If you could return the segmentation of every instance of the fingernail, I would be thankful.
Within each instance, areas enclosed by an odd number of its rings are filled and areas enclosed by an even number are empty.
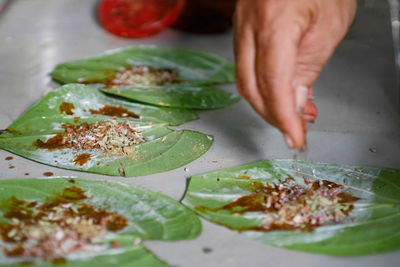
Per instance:
[[[308,97],[308,101],[309,100],[313,101],[315,98],[313,95],[309,95]]]
[[[307,115],[308,114],[303,114],[302,117],[306,122],[314,123],[315,121],[315,116]]]
[[[300,86],[296,87],[296,104],[297,112],[300,114],[302,114],[306,105],[308,97],[308,88],[304,86]]]
[[[292,149],[294,146],[294,144],[291,138],[286,134],[284,134],[285,144],[286,142],[287,147]]]

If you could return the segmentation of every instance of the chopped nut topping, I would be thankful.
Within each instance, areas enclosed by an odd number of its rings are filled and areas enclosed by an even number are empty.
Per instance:
[[[181,82],[176,72],[170,69],[160,69],[149,66],[135,66],[129,69],[125,69],[119,72],[110,80],[109,85],[110,86],[132,85],[135,86],[157,86],[166,84],[177,83]]]
[[[10,219],[10,222],[0,222],[0,234],[4,243],[3,251],[7,257],[21,257],[40,258],[44,260],[56,260],[65,257],[74,252],[106,250],[107,246],[100,241],[105,238],[108,231],[114,232],[124,229],[128,224],[127,219],[117,213],[83,203],[82,200],[88,199],[83,190],[78,187],[74,187],[65,188],[63,192],[50,200],[40,205],[36,202],[28,202],[12,197],[4,204],[8,207],[8,211],[3,214],[4,217]]]
[[[33,144],[42,149],[54,149],[70,147],[87,150],[94,149],[99,149],[110,155],[131,156],[135,156],[134,146],[143,143],[144,140],[140,131],[134,129],[134,125],[127,121],[125,122],[118,122],[114,120],[98,122],[92,124],[86,123],[86,122],[79,125],[63,125],[62,127],[66,130],[66,134],[59,134],[44,142],[39,139]]]
[[[128,122],[120,123],[114,120],[110,121],[97,122],[93,124],[84,123],[78,126],[68,125],[64,126],[68,135],[69,141],[74,148],[81,149],[100,149],[109,154],[116,155],[134,155],[134,151],[132,147],[144,142],[141,133],[133,129],[133,125]]]
[[[228,210],[234,213],[242,214],[246,212],[264,212],[268,215],[265,220],[266,224],[253,230],[265,231],[299,229],[306,231],[312,231],[315,227],[320,226],[327,222],[338,222],[343,220],[351,211],[355,207],[351,203],[359,199],[347,193],[343,192],[343,186],[327,180],[322,180],[310,183],[309,179],[305,179],[305,184],[301,185],[288,178],[275,184],[267,183],[266,186],[259,187],[250,195],[243,196],[235,201],[220,208],[219,210]]]

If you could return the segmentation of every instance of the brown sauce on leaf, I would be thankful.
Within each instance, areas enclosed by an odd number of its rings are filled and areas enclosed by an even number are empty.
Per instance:
[[[299,185],[289,178],[282,182],[272,184],[260,185],[260,181],[255,181],[250,185],[256,185],[252,190],[251,194],[243,196],[219,208],[210,208],[202,206],[196,207],[197,210],[204,213],[208,211],[216,212],[223,211],[227,211],[232,214],[243,214],[247,212],[263,212],[267,214],[270,222],[265,225],[245,228],[234,228],[228,225],[224,226],[240,231],[250,230],[257,231],[293,230],[298,229],[302,231],[311,232],[317,227],[328,221],[338,222],[344,219],[354,208],[353,202],[360,199],[342,190],[343,186],[327,180],[322,180],[311,183],[306,183],[306,186]],[[327,212],[323,207],[328,204],[331,207]],[[238,177],[238,179],[252,179],[245,177]]]
[[[52,263],[56,265],[60,264],[58,265],[60,265],[68,263],[66,262],[68,261],[64,258],[56,258],[52,260]]]
[[[72,115],[74,114],[73,109],[74,111],[75,107],[72,103],[67,102],[63,102],[59,107],[59,111],[61,114]]]
[[[75,159],[74,161],[75,165],[83,166],[85,163],[91,159],[91,155],[88,153],[82,153],[84,154],[79,154]]]
[[[265,196],[261,195],[258,195],[254,194],[256,195],[251,195],[243,196],[239,198],[233,202],[227,204],[220,208],[222,210],[227,210],[235,213],[242,214],[246,212],[263,212],[266,210],[265,201]]]
[[[82,189],[76,186],[72,186],[72,187],[65,188],[60,196],[62,198],[66,199],[70,201],[79,201],[89,198],[85,195],[85,191]]]
[[[33,143],[34,146],[41,149],[46,149],[50,150],[66,148],[71,147],[71,146],[67,141],[67,135],[64,133],[59,133],[61,134],[57,134],[53,137],[44,142],[42,140],[38,139],[34,142]]]
[[[110,77],[114,76],[117,71],[113,70],[103,70],[101,75],[98,76],[103,76],[106,78],[90,78],[82,77],[77,79],[76,82],[83,84],[88,84],[107,83],[110,78]]]
[[[278,231],[286,231],[295,230],[299,229],[299,228],[289,224],[279,224],[271,223],[273,224],[268,224],[261,226],[248,227],[240,228],[236,228],[228,227],[231,229],[236,230],[240,232],[245,231],[259,231],[263,232]],[[301,231],[306,232],[313,232],[314,228],[309,226],[305,226],[307,227],[301,228]]]
[[[24,248],[20,245],[15,247],[14,248],[9,250],[10,249],[6,249],[5,252],[6,255],[9,256],[13,257],[18,256],[22,256],[24,252]]]
[[[105,105],[105,106],[97,110],[91,109],[88,110],[92,113],[90,114],[98,114],[102,115],[111,116],[117,117],[124,118],[130,117],[139,119],[140,117],[141,116],[137,114],[133,112],[132,112],[125,108],[120,106],[115,106]]]
[[[11,129],[6,129],[5,131],[13,135],[21,135],[21,132],[17,130]]]
[[[345,192],[342,192],[338,194],[339,199],[339,203],[343,203],[354,202],[360,199],[360,198],[354,196],[350,194]]]
[[[3,211],[3,217],[9,219],[10,222],[0,221],[0,235],[3,241],[8,244],[8,249],[1,247],[7,257],[17,257],[21,256],[42,258],[44,260],[49,260],[56,264],[62,264],[66,263],[65,257],[68,253],[72,253],[92,244],[92,239],[98,237],[104,237],[107,231],[111,231],[115,232],[124,229],[128,224],[128,220],[120,214],[113,212],[87,204],[81,201],[90,199],[82,188],[76,186],[72,186],[63,189],[63,191],[48,198],[45,202],[40,204],[36,201],[26,201],[12,196],[7,200],[0,204],[0,207]],[[79,246],[71,246],[68,251],[60,249],[68,242],[78,242]],[[61,237],[57,237],[62,231]]]
[[[316,181],[312,183],[312,189],[315,190],[319,189],[321,186],[325,186],[330,189],[335,188],[341,188],[344,186],[339,184],[338,184],[334,182],[326,180],[319,180],[321,181]]]
[[[100,150],[107,154],[112,155],[135,157],[136,155],[135,146],[144,142],[145,140],[142,135],[142,129],[136,129],[136,124],[134,124],[129,121],[119,122],[114,119],[110,120],[100,121],[93,123],[84,122],[78,125],[62,124],[61,128],[65,129],[65,133],[60,133],[53,136],[46,141],[39,139],[33,142],[34,146],[40,149],[46,149],[51,150],[58,149],[71,148],[79,150],[90,150],[95,149]],[[75,163],[81,166],[87,162],[90,159],[88,154],[84,154],[75,159]]]

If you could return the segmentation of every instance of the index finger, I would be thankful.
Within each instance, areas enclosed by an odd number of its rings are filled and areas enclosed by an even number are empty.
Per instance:
[[[302,118],[300,117],[297,109],[295,88],[293,88],[292,83],[296,69],[297,57],[297,51],[301,36],[301,29],[294,23],[286,22],[279,25],[274,25],[274,29],[268,32],[267,34],[263,33],[256,38],[256,72],[257,86],[267,111],[266,115],[269,121],[284,133],[287,144],[290,148],[299,148],[305,143],[305,136]]]

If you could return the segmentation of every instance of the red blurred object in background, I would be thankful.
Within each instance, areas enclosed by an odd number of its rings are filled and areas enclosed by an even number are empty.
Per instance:
[[[132,38],[138,38],[148,36],[156,33],[173,24],[179,16],[185,3],[185,0],[102,0],[98,9],[98,15],[100,23],[106,30],[118,36]]]

